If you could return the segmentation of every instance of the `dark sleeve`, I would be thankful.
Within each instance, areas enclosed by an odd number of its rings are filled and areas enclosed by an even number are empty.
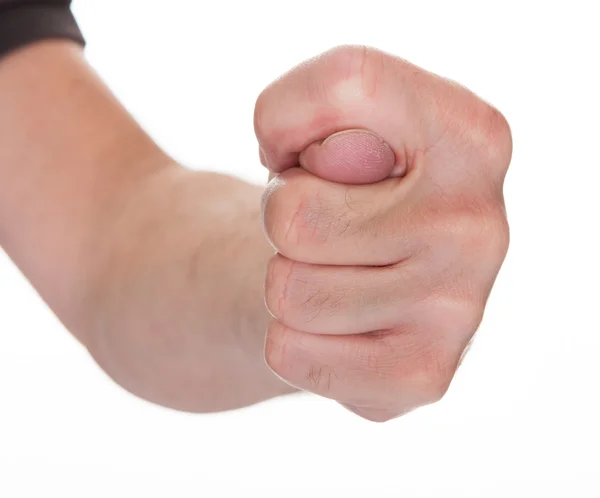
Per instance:
[[[84,46],[84,39],[70,10],[71,0],[0,0],[0,59],[13,50],[33,42],[48,39],[70,39]]]

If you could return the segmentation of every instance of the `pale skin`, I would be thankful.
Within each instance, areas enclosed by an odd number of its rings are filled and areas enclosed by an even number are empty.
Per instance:
[[[255,125],[262,161],[274,177],[266,190],[224,175],[190,171],[177,164],[154,144],[93,73],[78,47],[69,42],[51,41],[33,44],[0,61],[0,243],[67,327],[114,380],[137,396],[178,410],[208,412],[237,408],[302,389],[333,399],[368,420],[385,421],[443,396],[480,319],[509,243],[502,188],[512,149],[510,130],[502,114],[465,89],[383,52],[362,47],[339,47],[295,68],[264,90],[256,104]]]

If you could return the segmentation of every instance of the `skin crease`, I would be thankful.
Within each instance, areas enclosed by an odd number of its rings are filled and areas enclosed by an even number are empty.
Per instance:
[[[465,347],[479,324],[486,300],[507,249],[508,233],[501,186],[511,157],[510,130],[501,114],[465,89],[382,52],[362,47],[339,47],[297,67],[269,86],[256,101],[255,126],[263,162],[275,176],[265,190],[224,175],[190,171],[175,163],[151,141],[92,72],[76,46],[69,42],[42,42],[14,53],[0,62],[0,243],[67,327],[115,381],[139,397],[176,409],[202,413],[236,408],[301,389],[334,399],[364,418],[383,422],[443,396]]]

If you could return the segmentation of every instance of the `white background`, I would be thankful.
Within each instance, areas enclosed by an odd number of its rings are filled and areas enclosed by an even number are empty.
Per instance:
[[[364,43],[382,48],[463,83],[501,109],[512,124],[515,144],[514,159],[507,181],[506,197],[512,228],[512,245],[473,348],[444,401],[382,426],[363,421],[329,401],[306,396],[277,400],[239,411],[211,416],[183,415],[139,401],[113,384],[53,317],[4,254],[0,252],[0,497],[165,497],[276,496],[463,497],[600,496],[600,385],[599,264],[600,163],[599,34],[593,1],[335,1],[290,1],[105,0],[76,2],[76,13],[88,40],[88,58],[118,96],[160,144],[185,164],[236,173],[252,181],[264,181],[265,173],[258,164],[252,128],[253,101],[264,86],[294,64],[340,43]]]

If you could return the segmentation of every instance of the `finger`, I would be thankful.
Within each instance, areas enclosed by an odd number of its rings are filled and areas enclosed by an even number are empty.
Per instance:
[[[389,413],[400,414],[420,406],[437,401],[443,396],[449,386],[464,344],[449,334],[435,334],[430,330],[405,327],[388,332],[347,336],[332,336],[308,334],[288,328],[274,320],[268,327],[265,351],[266,362],[275,374],[296,388],[335,400],[364,410],[383,410]]]
[[[394,172],[394,176],[400,176],[405,173],[403,169],[395,168],[395,155],[389,145],[376,135],[366,130],[346,130],[330,136],[323,142],[312,144],[299,154],[299,163],[303,168],[321,178],[334,182],[350,184],[368,184],[380,181],[388,177]]]
[[[300,168],[295,168],[279,175],[270,182],[263,196],[263,224],[266,235],[275,249],[289,259],[301,262],[319,264],[378,266],[396,263],[410,256],[417,249],[415,235],[421,220],[414,214],[410,192],[412,179],[391,179],[371,185],[351,186],[334,183],[322,180]]]
[[[257,100],[255,112],[255,131],[269,168],[278,172],[298,165],[301,151],[339,131],[358,128],[373,132],[389,145],[395,155],[395,166],[409,170],[418,167],[426,168],[429,172],[420,178],[448,188],[479,188],[479,179],[501,182],[508,166],[512,149],[510,130],[503,116],[495,109],[461,86],[424,70],[401,59],[371,48],[350,46],[334,49],[297,67],[269,86]],[[469,181],[465,185],[463,173],[469,173]]]
[[[405,319],[406,310],[427,295],[429,290],[421,278],[425,268],[414,265],[397,265],[377,268],[367,267],[310,265],[293,261],[277,254],[270,261],[267,272],[265,295],[266,305],[272,316],[285,325],[296,330],[310,333],[347,335],[389,329]]]

